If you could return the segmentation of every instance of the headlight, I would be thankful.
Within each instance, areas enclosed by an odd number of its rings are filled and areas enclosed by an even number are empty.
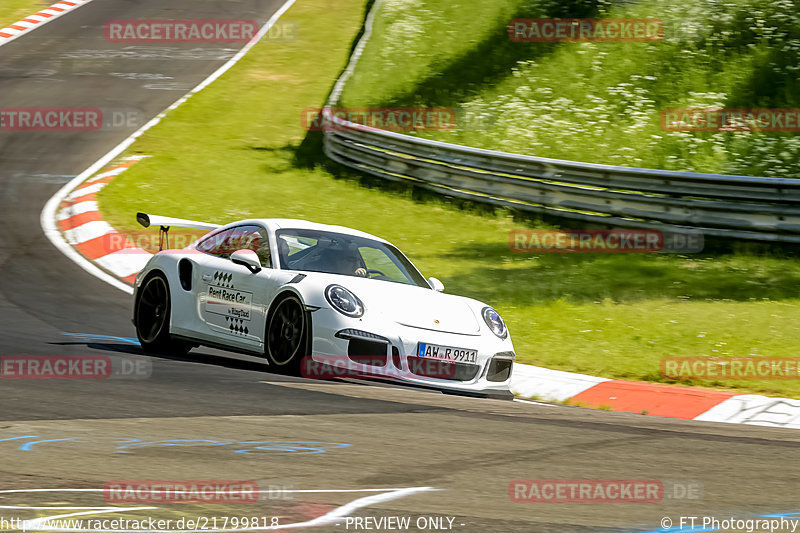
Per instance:
[[[506,339],[508,332],[504,322],[497,311],[490,307],[486,307],[481,311],[485,322],[491,331],[498,337],[502,339]]]
[[[328,303],[337,311],[347,316],[357,318],[362,316],[364,312],[364,307],[360,299],[347,289],[339,285],[334,284],[327,287],[325,291],[325,296]]]

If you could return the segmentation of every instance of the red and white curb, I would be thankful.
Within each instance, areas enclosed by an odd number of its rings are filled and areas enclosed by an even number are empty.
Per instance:
[[[75,9],[92,1],[93,0],[63,0],[41,11],[40,11],[4,28],[0,28],[0,46],[17,38]]]
[[[97,193],[115,177],[123,172],[144,156],[128,157],[118,164],[80,184],[62,199],[55,216],[57,225],[65,242],[78,251],[81,255],[112,275],[131,285],[137,273],[142,270],[152,254],[136,246],[105,221],[99,212],[96,197]]]
[[[575,405],[674,418],[792,428],[800,428],[800,400],[769,397],[758,395],[741,395],[730,392],[674,385],[615,380],[574,373],[552,370],[529,365],[515,364],[512,376],[511,390],[518,396],[567,403]]]

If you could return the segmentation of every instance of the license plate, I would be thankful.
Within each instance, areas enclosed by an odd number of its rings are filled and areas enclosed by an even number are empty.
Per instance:
[[[477,359],[477,350],[468,349],[425,343],[419,343],[417,355],[421,357],[457,362],[472,363],[476,363]]]

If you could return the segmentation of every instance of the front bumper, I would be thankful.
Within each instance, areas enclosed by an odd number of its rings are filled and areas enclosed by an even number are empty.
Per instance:
[[[311,357],[317,363],[345,367],[348,372],[381,379],[397,380],[424,386],[471,393],[499,394],[510,394],[509,387],[514,357],[514,351],[510,338],[500,339],[491,334],[468,335],[417,328],[395,323],[346,318],[331,309],[321,308],[312,314],[313,336],[313,346]],[[475,363],[455,363],[417,356],[417,350],[420,342],[478,350]],[[304,373],[308,377],[315,376]]]

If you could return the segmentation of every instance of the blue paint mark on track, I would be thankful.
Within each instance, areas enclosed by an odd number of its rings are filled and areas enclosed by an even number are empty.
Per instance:
[[[192,447],[213,446],[222,447],[227,446],[232,453],[254,455],[302,455],[327,453],[327,451],[352,446],[346,443],[307,441],[223,441],[204,439],[176,439],[156,441],[144,441],[134,438],[124,438],[112,442],[111,444],[116,453],[130,453],[134,450],[138,449],[160,447]],[[19,451],[29,452],[33,450],[33,446],[47,443],[66,442],[78,444],[84,444],[91,441],[80,440],[70,437],[26,441],[16,448]],[[32,435],[1,438],[0,442],[27,439],[39,439],[43,437]]]
[[[256,446],[249,450],[238,450],[233,453],[248,454],[292,455],[325,453],[330,449],[352,446],[350,444],[342,443],[307,442],[303,441],[251,441],[239,443],[242,444],[259,444],[262,446]]]
[[[72,438],[63,438],[61,439],[52,439],[30,442],[28,442],[17,448],[21,451],[30,451],[33,445],[45,443],[50,442],[67,441],[79,442],[81,441],[76,441]]]
[[[31,438],[38,438],[38,436],[29,435],[27,436],[21,436],[5,438],[0,439],[0,442],[5,441],[15,440]]]
[[[80,333],[62,332],[63,335],[89,341],[116,341],[123,342],[135,345],[139,345],[138,339],[126,337],[106,335],[94,334]]]

